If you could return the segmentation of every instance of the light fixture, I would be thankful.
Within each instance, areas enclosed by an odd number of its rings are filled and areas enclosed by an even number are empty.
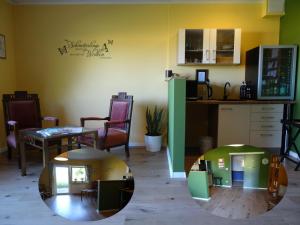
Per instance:
[[[54,158],[54,160],[61,161],[68,161],[68,158],[66,158],[62,156],[58,156]]]
[[[241,147],[246,145],[243,144],[231,144],[226,146],[235,147]]]
[[[65,152],[55,157],[54,160],[61,161],[68,161],[68,152]]]

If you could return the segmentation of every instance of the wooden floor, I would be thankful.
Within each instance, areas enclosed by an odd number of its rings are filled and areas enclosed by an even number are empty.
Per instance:
[[[77,221],[93,221],[98,220],[106,218],[105,217],[97,212],[96,209],[96,200],[93,198],[88,198],[84,197],[81,201],[81,199],[80,195],[71,195],[68,194],[64,195],[58,195],[45,199],[45,202],[50,209],[55,213],[67,219]]]
[[[244,189],[239,187],[228,188],[222,187],[211,187],[210,189],[211,197],[210,201],[206,201],[196,200],[198,204],[209,212],[215,215],[235,219],[241,219],[248,218],[262,214],[268,211],[270,207],[268,203],[271,196],[269,194],[267,190]]]
[[[169,179],[169,172],[166,151],[162,151],[157,153],[151,153],[147,152],[143,149],[132,149],[130,158],[126,163],[131,167],[135,181],[135,190],[132,198],[125,208],[111,217],[94,222],[76,222],[77,225],[85,225],[93,223],[99,225],[172,225],[194,225],[198,224],[209,225],[268,225],[272,224],[277,225],[299,225],[300,213],[300,172],[295,172],[292,166],[287,166],[287,170],[289,175],[289,184],[286,195],[280,203],[272,210],[260,216],[242,220],[234,220],[213,215],[202,208],[191,197],[189,193],[186,180],[178,179]],[[0,155],[0,225],[73,225],[75,221],[71,221],[57,215],[46,205],[40,197],[38,189],[38,180],[42,167],[41,158],[38,156],[36,161],[31,161],[28,166],[28,176],[22,177],[17,167],[16,161],[8,162],[5,157]],[[118,155],[121,159],[125,159],[124,149],[118,150],[111,150],[112,154]]]

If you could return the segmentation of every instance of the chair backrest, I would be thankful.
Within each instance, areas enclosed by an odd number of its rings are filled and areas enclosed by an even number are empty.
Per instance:
[[[111,121],[118,120],[129,120],[130,122],[126,124],[121,124],[113,126],[115,128],[119,128],[125,130],[129,133],[130,129],[133,101],[133,96],[127,95],[127,93],[125,92],[121,92],[117,94],[119,95],[113,95],[110,103],[110,107],[109,116]]]
[[[42,124],[41,123],[41,115],[40,110],[39,99],[37,94],[29,94],[25,91],[17,91],[13,94],[3,94],[2,103],[3,101],[4,119],[5,123],[6,133],[9,134],[9,128],[6,121],[12,120],[17,121],[19,129],[32,128],[41,128]]]

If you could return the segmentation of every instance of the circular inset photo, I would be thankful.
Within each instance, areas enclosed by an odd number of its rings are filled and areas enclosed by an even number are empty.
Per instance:
[[[198,158],[191,168],[188,177],[188,185],[190,193],[200,207],[214,215],[227,218],[236,219],[243,219],[253,217],[267,212],[277,205],[283,197],[286,191],[288,182],[287,174],[283,165],[281,164],[279,155],[275,154],[268,150],[245,145],[228,145],[208,151]]]
[[[111,216],[118,212],[128,204],[134,192],[134,180],[130,169],[125,162],[119,159],[115,156],[106,152],[90,148],[83,148],[62,153],[56,157],[49,163],[48,167],[44,168],[40,176],[39,183],[39,188],[40,196],[48,207],[56,214],[72,221],[91,221],[100,220]]]

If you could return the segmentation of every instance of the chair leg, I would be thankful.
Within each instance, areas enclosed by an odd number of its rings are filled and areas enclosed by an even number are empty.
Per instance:
[[[17,154],[18,160],[18,169],[21,169],[21,160],[20,147],[19,149],[18,147],[17,152],[18,156]]]
[[[12,148],[7,145],[8,146],[7,149],[7,159],[10,160],[12,159]]]
[[[125,148],[125,153],[127,158],[131,157],[130,156],[128,143],[127,145],[126,143]]]

